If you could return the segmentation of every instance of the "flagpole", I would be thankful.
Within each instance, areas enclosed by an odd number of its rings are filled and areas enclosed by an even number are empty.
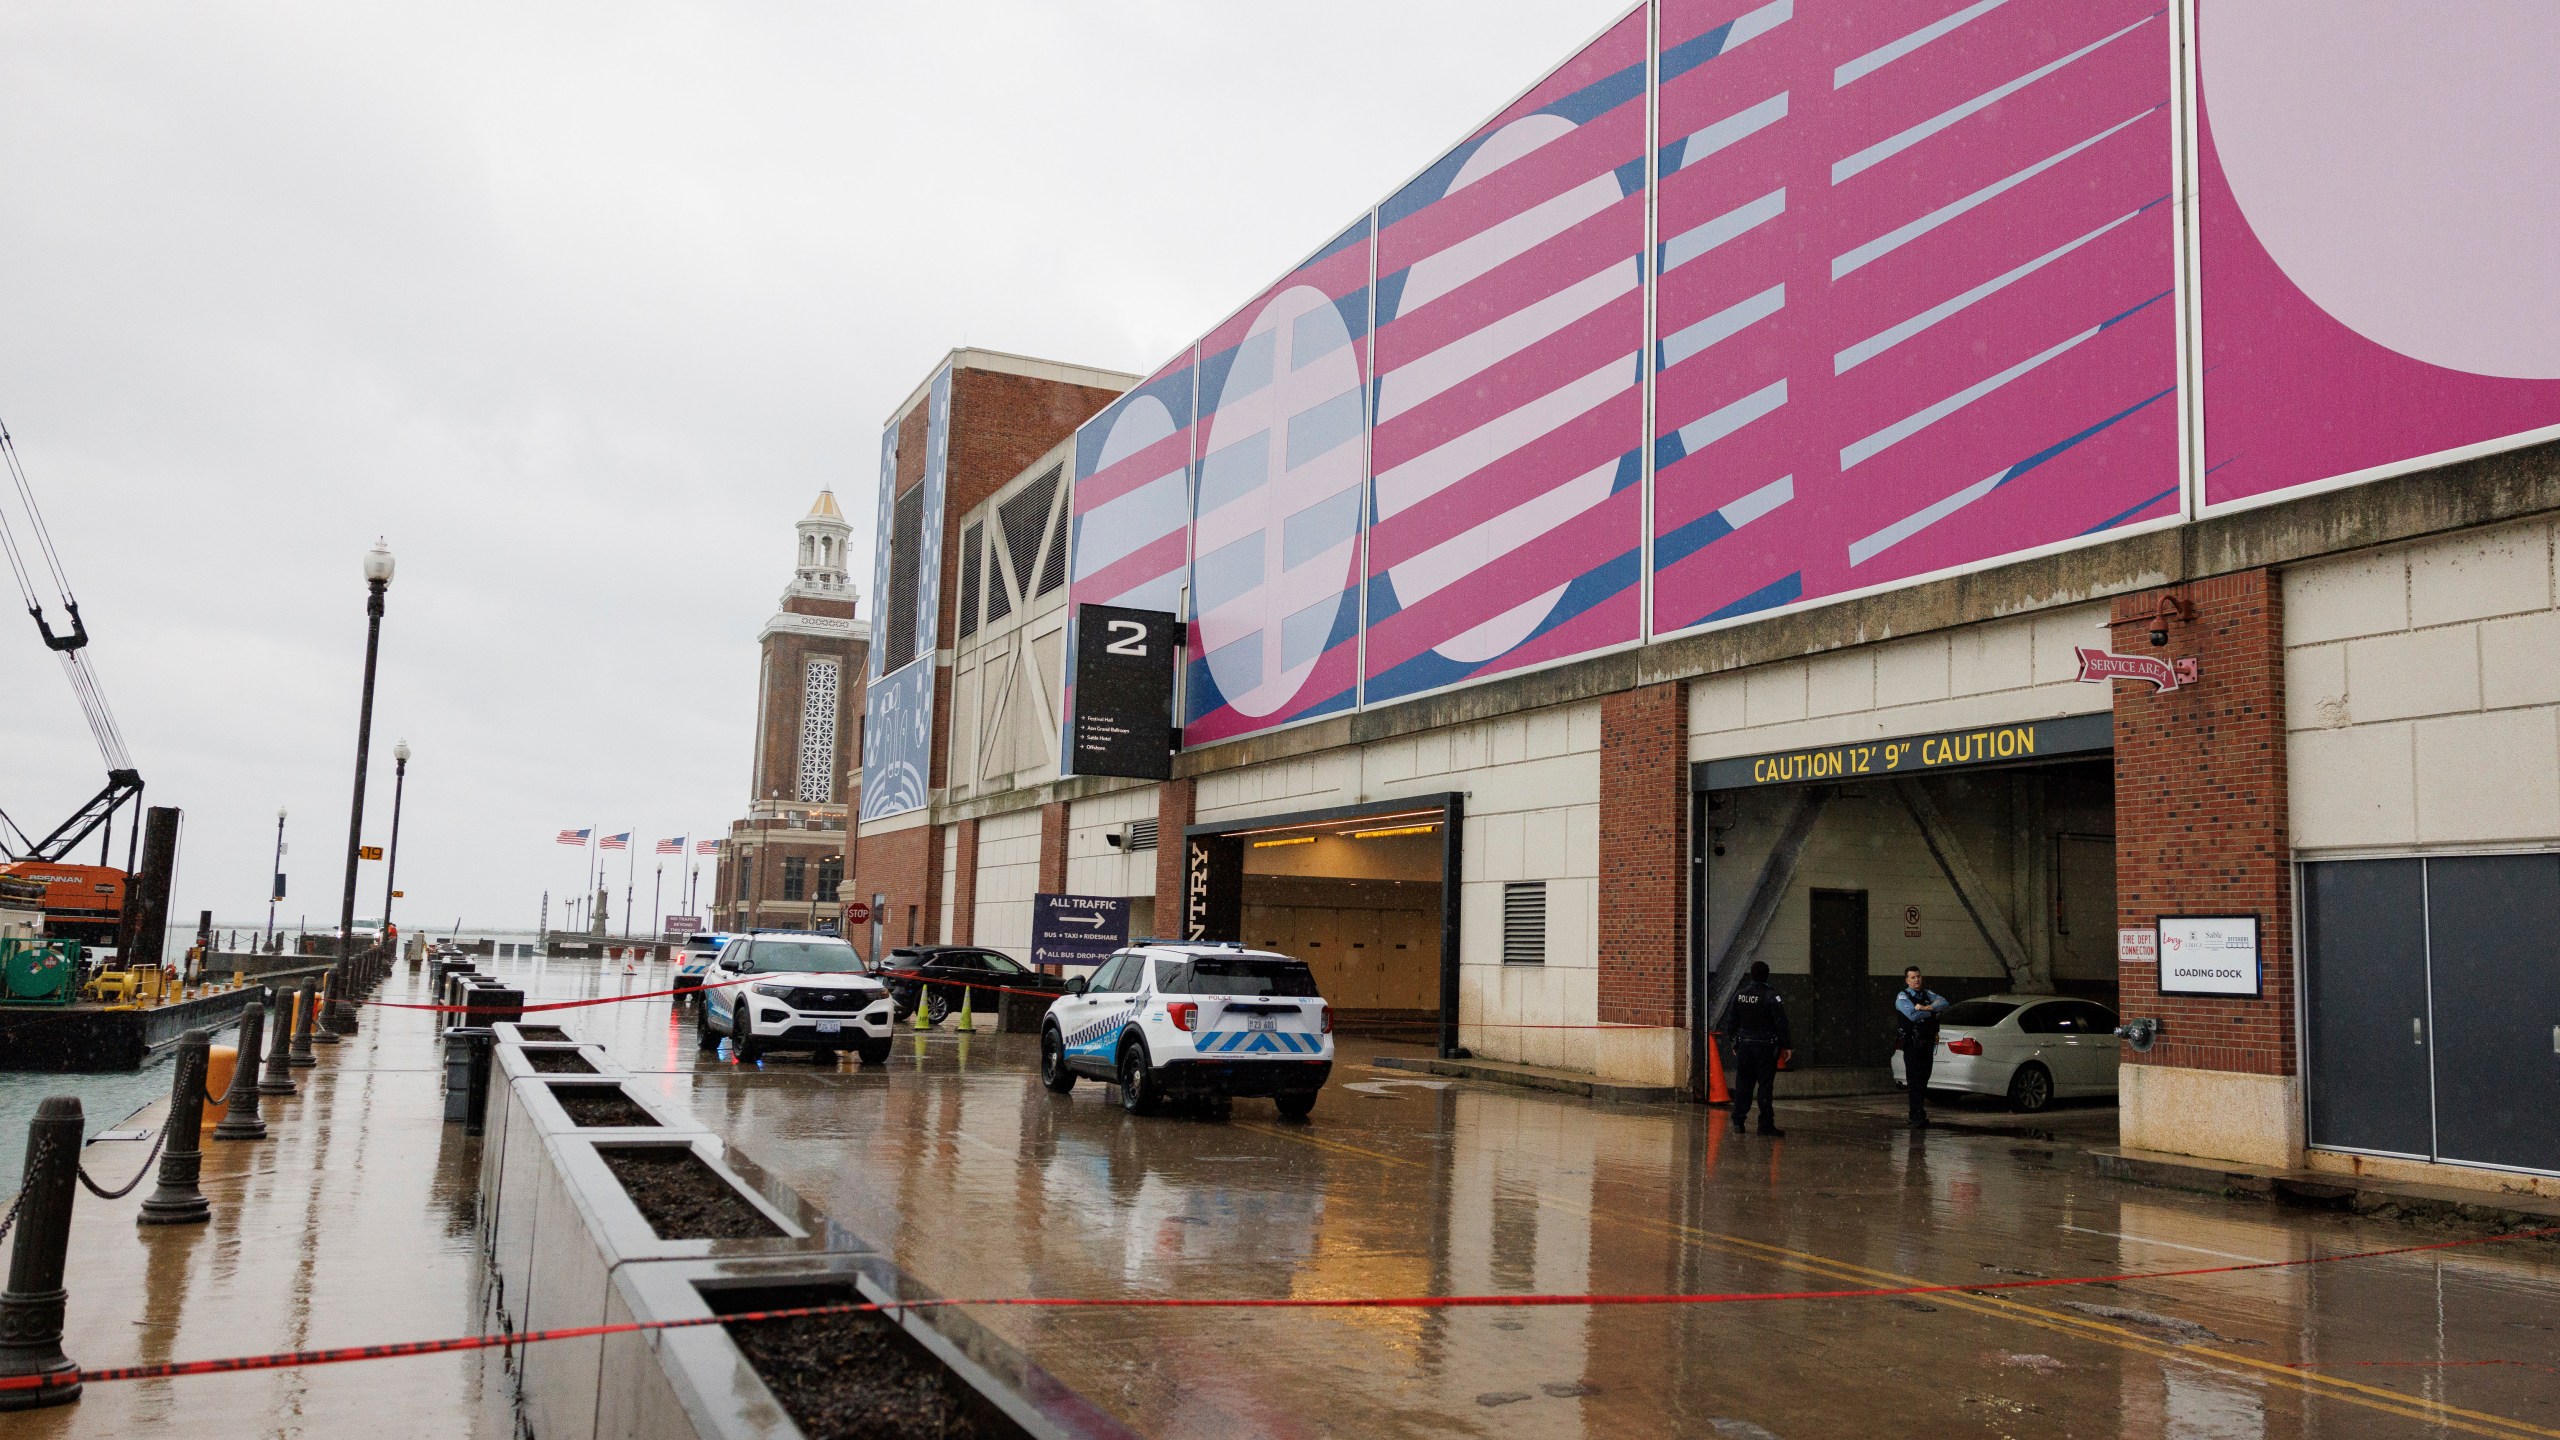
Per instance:
[[[633,845],[637,833],[636,828],[626,833],[626,896],[623,939],[631,939],[631,931],[636,855]]]

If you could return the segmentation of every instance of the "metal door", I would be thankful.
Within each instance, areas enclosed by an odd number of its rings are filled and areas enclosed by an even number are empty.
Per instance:
[[[2426,1158],[2434,1152],[2429,1071],[2434,1029],[2428,1019],[2425,862],[2410,859],[2306,863],[2301,881],[2305,1006],[2305,1061],[2309,1138],[2313,1145]]]
[[[2442,858],[2427,861],[2427,874],[2437,1153],[2443,1160],[2549,1171],[2560,1170],[2560,854]]]
[[[1890,1062],[1890,1030],[1866,1004],[1868,960],[1868,891],[1814,889],[1809,894],[1809,978],[1807,1004],[1790,1008],[1790,1021],[1801,1064],[1882,1066]]]

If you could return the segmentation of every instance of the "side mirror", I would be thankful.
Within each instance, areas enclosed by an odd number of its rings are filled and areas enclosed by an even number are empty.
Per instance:
[[[1075,995],[1084,995],[1088,989],[1087,977],[1078,976],[1067,981],[1066,988],[1068,994]]]

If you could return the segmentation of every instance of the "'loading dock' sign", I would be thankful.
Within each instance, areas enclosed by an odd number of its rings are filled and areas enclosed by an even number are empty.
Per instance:
[[[1692,789],[1719,790],[1781,784],[1831,782],[1995,764],[2012,764],[2112,748],[2112,717],[2106,713],[1853,743],[1702,762],[1692,767]]]

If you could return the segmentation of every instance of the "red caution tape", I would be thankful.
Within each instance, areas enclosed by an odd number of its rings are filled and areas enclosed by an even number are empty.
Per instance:
[[[1769,1292],[1247,1298],[1135,1297],[1013,1297],[845,1303],[672,1320],[644,1321],[216,1359],[82,1370],[49,1376],[0,1377],[0,1390],[36,1389],[66,1385],[298,1367],[476,1350],[618,1334],[851,1313],[954,1307],[1069,1309],[1442,1309],[1654,1306],[1863,1299],[1966,1294],[2187,1278],[2391,1257],[2560,1235],[2560,1226],[2527,1231],[2300,1259],[2093,1276],[2037,1278],[2000,1282]],[[2443,1363],[2495,1365],[2530,1362],[2480,1361]]]
[[[745,984],[768,977],[752,975],[736,979],[704,983],[686,988],[595,997],[575,1000],[526,1004],[521,1006],[452,1006],[437,1004],[372,1000],[356,1002],[362,1006],[450,1014],[513,1014],[576,1008],[645,999],[694,994],[701,990]]]

